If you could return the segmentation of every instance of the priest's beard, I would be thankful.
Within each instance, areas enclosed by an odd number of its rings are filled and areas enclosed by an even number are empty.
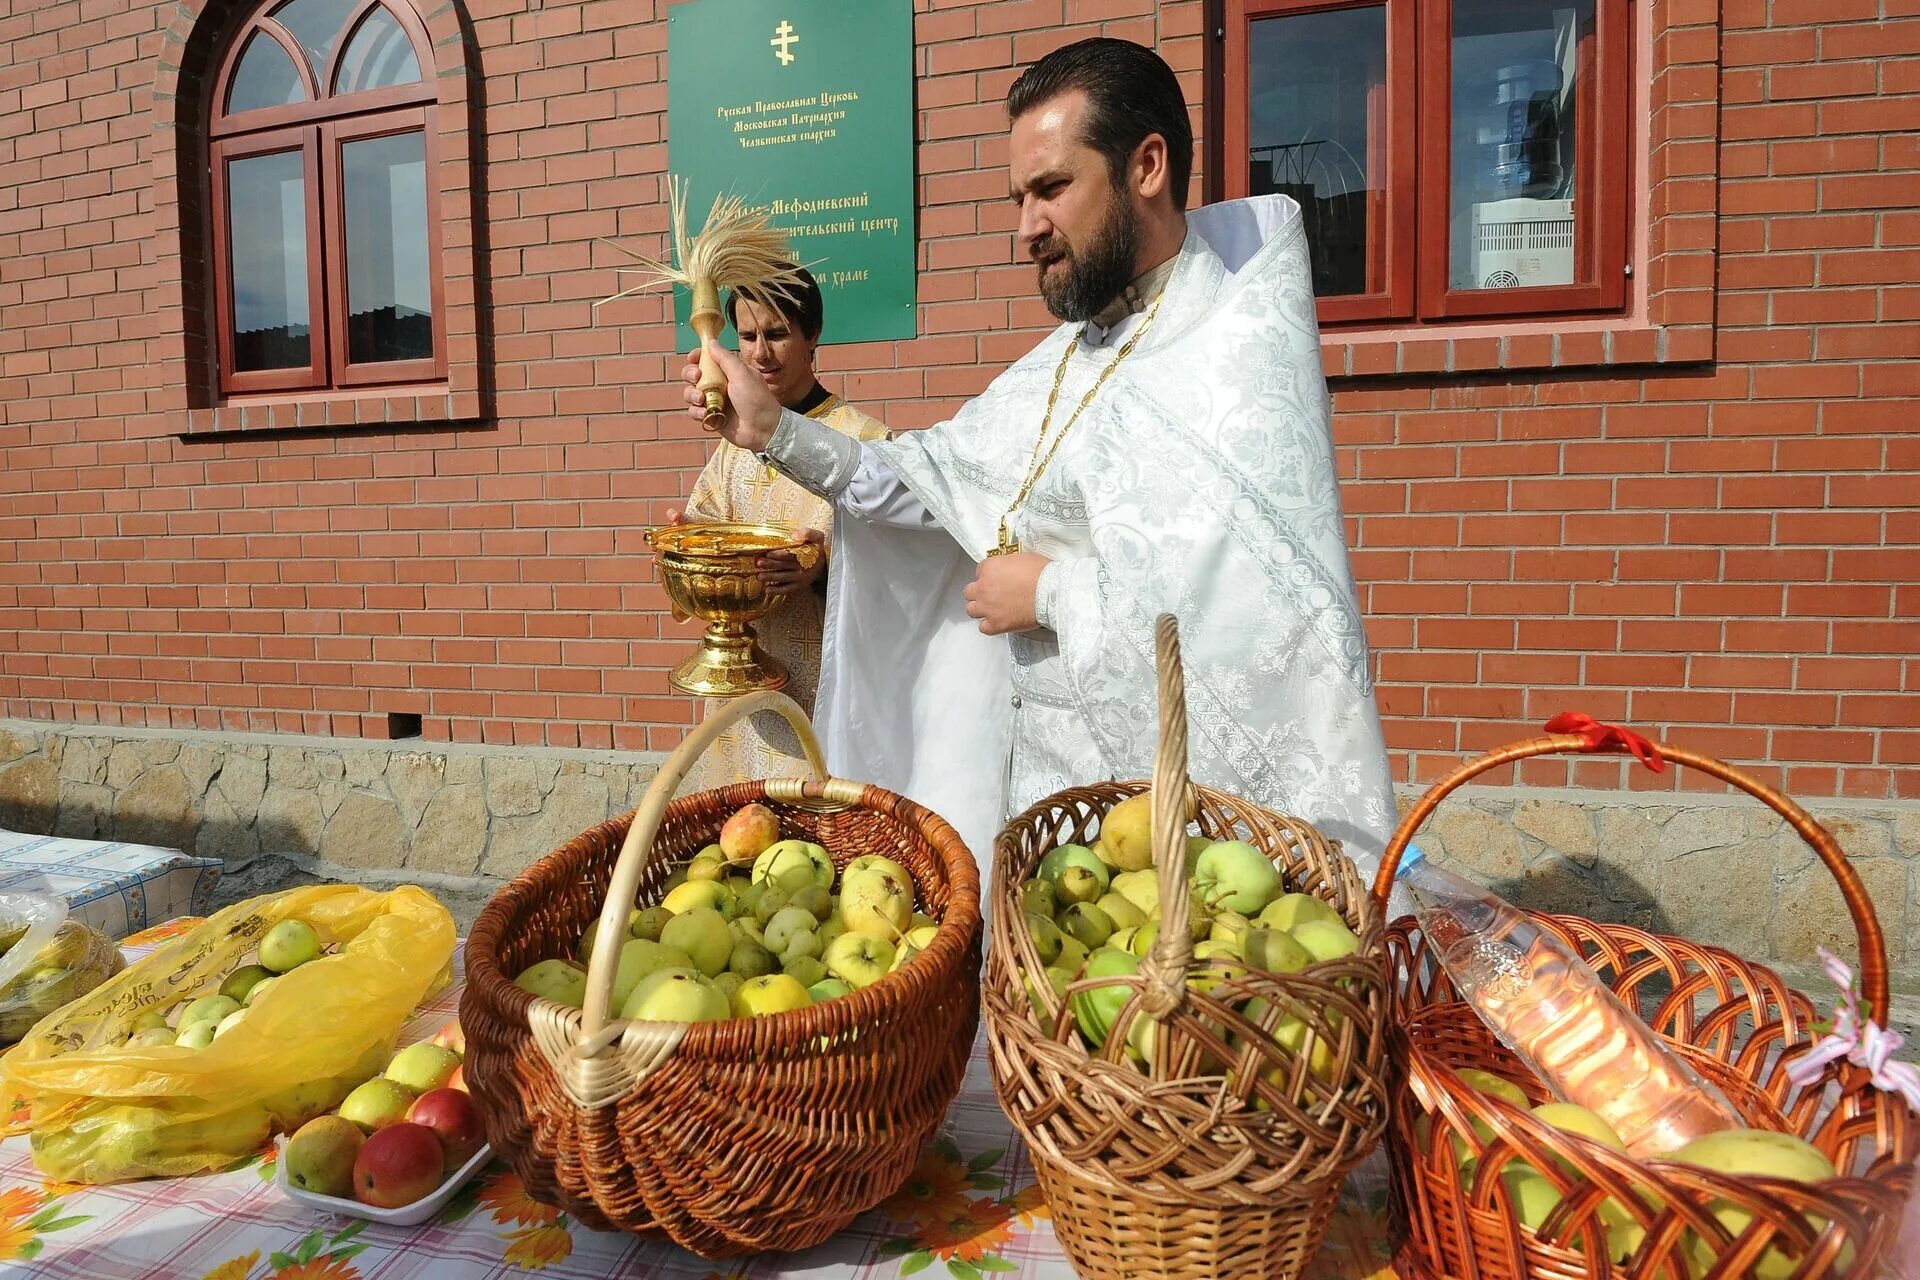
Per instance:
[[[1064,322],[1085,322],[1104,309],[1132,281],[1142,234],[1141,220],[1123,191],[1114,186],[1101,221],[1090,242],[1077,250],[1058,234],[1033,242],[1029,253],[1039,264],[1039,289],[1049,311]],[[1065,273],[1050,274],[1045,263],[1060,254],[1065,256]]]

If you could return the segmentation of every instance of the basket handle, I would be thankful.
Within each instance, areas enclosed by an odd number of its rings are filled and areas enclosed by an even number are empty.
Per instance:
[[[828,775],[819,743],[805,712],[790,697],[778,691],[763,690],[727,702],[686,737],[661,766],[635,812],[619,854],[603,906],[590,959],[581,1031],[583,1040],[592,1041],[609,1025],[613,981],[616,975],[621,940],[636,901],[640,878],[663,815],[687,773],[721,735],[735,724],[760,711],[773,709],[785,717],[800,739],[814,783],[827,793],[837,789]]]
[[[1795,801],[1738,769],[1711,757],[1662,743],[1654,743],[1658,757],[1701,771],[1752,795],[1779,813],[1817,854],[1837,882],[1858,935],[1863,996],[1883,1018],[1888,1007],[1888,967],[1884,935],[1865,886],[1829,832]],[[1404,851],[1423,824],[1446,796],[1480,774],[1507,764],[1542,755],[1604,753],[1624,754],[1633,750],[1631,739],[1577,734],[1551,734],[1506,745],[1466,763],[1433,785],[1400,822],[1382,856],[1373,891],[1375,908],[1385,919],[1389,895]]]
[[[1142,965],[1142,1007],[1159,1023],[1172,1013],[1185,998],[1187,970],[1192,960],[1193,942],[1189,927],[1190,891],[1185,852],[1185,827],[1198,809],[1188,772],[1188,720],[1177,620],[1169,613],[1156,619],[1155,636],[1159,723],[1150,799],[1152,846],[1158,881],[1161,927]]]

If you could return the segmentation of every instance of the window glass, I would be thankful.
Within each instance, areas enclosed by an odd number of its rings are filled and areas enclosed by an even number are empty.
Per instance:
[[[411,41],[397,20],[384,8],[376,7],[370,11],[349,42],[336,74],[335,93],[342,94],[418,82],[421,76]]]
[[[305,100],[305,90],[293,60],[278,42],[264,32],[256,31],[250,38],[230,83],[226,111],[231,114],[267,107],[292,104]]]
[[[241,372],[305,367],[311,363],[310,304],[308,281],[307,201],[303,152],[289,151],[229,160],[227,174],[234,323],[234,368]]]
[[[348,358],[353,364],[431,358],[433,354],[432,296],[427,231],[427,183],[424,133],[412,132],[348,142],[342,146],[342,185],[347,263]]]
[[[287,29],[306,52],[317,82],[324,76],[328,57],[354,7],[354,0],[289,0],[273,11],[271,17]]]

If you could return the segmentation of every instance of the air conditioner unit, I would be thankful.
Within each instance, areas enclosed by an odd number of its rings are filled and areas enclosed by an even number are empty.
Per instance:
[[[1471,251],[1473,287],[1490,289],[1572,284],[1574,279],[1572,199],[1514,198],[1472,205]]]

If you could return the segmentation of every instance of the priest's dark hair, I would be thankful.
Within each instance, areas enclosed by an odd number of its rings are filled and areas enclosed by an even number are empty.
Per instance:
[[[1187,106],[1178,81],[1169,65],[1154,51],[1128,40],[1097,36],[1070,44],[1047,54],[1029,66],[1012,85],[1005,102],[1009,118],[1014,120],[1064,93],[1080,89],[1089,100],[1085,142],[1105,157],[1116,184],[1124,177],[1132,153],[1147,136],[1158,133],[1165,141],[1168,154],[1170,188],[1176,208],[1185,210],[1191,178],[1193,142]]]
[[[824,304],[821,291],[814,277],[805,268],[795,267],[800,283],[789,288],[795,297],[792,301],[776,293],[772,296],[776,309],[791,323],[797,326],[809,340],[818,340],[823,327],[824,317]],[[735,314],[740,293],[730,290],[726,296],[724,305],[728,323],[738,330]]]

